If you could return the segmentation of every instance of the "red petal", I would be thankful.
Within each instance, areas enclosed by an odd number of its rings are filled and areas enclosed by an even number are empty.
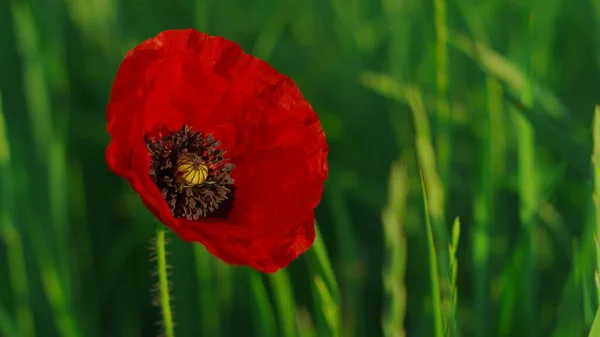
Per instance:
[[[149,209],[184,240],[202,242],[210,252],[229,263],[248,265],[265,272],[272,272],[284,267],[311,246],[314,240],[314,209],[320,201],[324,182],[327,176],[327,143],[317,116],[290,79],[280,74],[266,63],[243,52],[237,44],[219,37],[214,37],[189,29],[166,31],[146,41],[128,53],[117,74],[107,111],[108,129],[112,139],[107,150],[107,162],[113,171],[127,179]],[[196,221],[174,218],[156,186],[149,176],[149,154],[143,138],[145,134],[159,134],[161,129],[177,130],[184,124],[191,125],[195,131],[214,134],[236,166],[233,172],[236,188],[234,207],[227,219],[211,219]]]

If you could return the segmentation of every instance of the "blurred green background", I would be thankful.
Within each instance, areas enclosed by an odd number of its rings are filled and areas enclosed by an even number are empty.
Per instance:
[[[527,1],[421,0],[146,0],[0,0],[0,337],[154,336],[160,332],[160,313],[153,303],[156,280],[150,248],[156,221],[124,181],[107,170],[103,155],[108,141],[104,115],[110,87],[122,58],[130,48],[166,29],[191,27],[236,41],[246,50],[293,78],[318,113],[330,143],[330,174],[317,215],[321,235],[313,248],[280,273],[265,275],[244,267],[230,267],[213,258],[200,246],[184,243],[171,233],[169,245],[177,336],[480,336],[588,336],[600,298],[594,278],[600,252],[593,236],[600,221],[600,210],[593,201],[594,188],[600,190],[600,177],[591,160],[594,147],[594,104],[600,103],[600,1],[532,0]],[[600,121],[595,139],[600,145]]]

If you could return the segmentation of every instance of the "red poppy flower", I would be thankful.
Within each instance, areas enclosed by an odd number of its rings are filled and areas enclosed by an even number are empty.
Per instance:
[[[265,62],[243,52],[238,45],[223,38],[210,36],[192,29],[164,31],[128,52],[117,73],[107,109],[108,131],[112,139],[105,153],[109,168],[127,180],[151,212],[184,240],[202,243],[211,253],[230,264],[247,265],[264,272],[274,272],[286,266],[311,246],[315,238],[314,209],[320,201],[328,170],[327,161],[328,147],[318,117],[291,79],[279,73]]]

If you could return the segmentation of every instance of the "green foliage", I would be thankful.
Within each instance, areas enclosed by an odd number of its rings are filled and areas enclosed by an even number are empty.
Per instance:
[[[600,1],[540,1],[296,0],[178,0],[170,2],[155,0],[0,0],[0,328],[1,337],[153,336],[159,333],[160,309],[152,305],[155,261],[149,261],[148,242],[154,236],[154,219],[128,185],[107,170],[103,155],[107,142],[104,113],[112,80],[126,51],[164,29],[192,27],[233,40],[293,79],[320,116],[330,147],[330,175],[317,214],[318,228],[314,246],[286,269],[270,276],[242,267],[229,266],[211,256],[202,246],[186,243],[170,234],[168,265],[175,269],[171,276],[175,336],[389,336],[594,336],[598,335],[600,210],[598,206],[600,122],[598,87],[600,80]]]

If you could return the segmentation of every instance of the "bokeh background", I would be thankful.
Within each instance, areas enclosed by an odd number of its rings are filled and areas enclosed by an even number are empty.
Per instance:
[[[244,267],[227,266],[209,255],[202,246],[184,243],[171,233],[169,245],[177,336],[532,336],[588,336],[598,304],[594,234],[599,212],[594,202],[593,130],[594,105],[600,102],[600,1],[517,0],[254,0],[0,0],[0,337],[155,336],[161,331],[159,309],[154,306],[155,264],[150,258],[156,221],[124,181],[107,170],[103,155],[108,141],[104,115],[110,87],[123,56],[131,47],[165,29],[192,27],[236,41],[246,50],[293,78],[319,114],[330,144],[330,174],[320,206],[316,210],[320,236],[314,248],[277,274],[265,275]]]

